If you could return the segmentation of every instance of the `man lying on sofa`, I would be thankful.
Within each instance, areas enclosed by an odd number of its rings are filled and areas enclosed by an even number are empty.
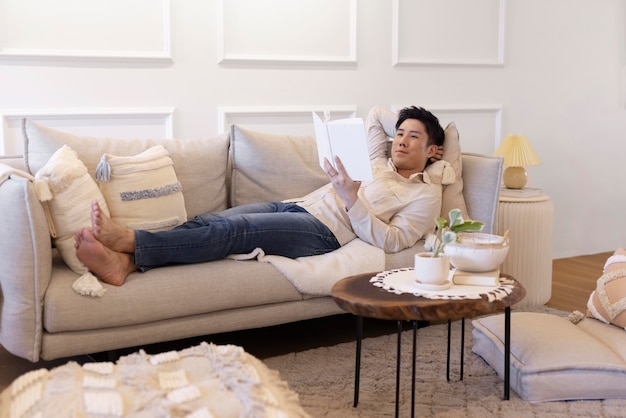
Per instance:
[[[338,157],[335,162],[337,170],[326,159],[324,169],[331,183],[294,202],[258,203],[234,207],[218,213],[200,215],[168,231],[152,232],[122,228],[110,220],[94,201],[91,210],[92,229],[82,229],[75,234],[75,246],[78,259],[103,281],[113,285],[122,285],[130,273],[166,265],[205,262],[226,257],[232,254],[246,254],[260,247],[265,253],[293,258],[323,254],[338,249],[356,237],[389,253],[400,251],[413,245],[432,229],[441,207],[442,187],[431,179],[426,168],[432,161],[437,170],[453,170],[447,162],[441,160],[444,132],[437,118],[427,110],[413,106],[402,109],[398,115],[376,106],[369,112],[366,122],[367,135],[374,180],[362,183],[351,180]],[[393,137],[391,157],[387,158],[387,137]]]

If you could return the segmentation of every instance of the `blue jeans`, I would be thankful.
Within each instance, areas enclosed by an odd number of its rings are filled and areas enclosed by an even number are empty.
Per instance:
[[[340,245],[331,231],[320,221],[301,207],[292,203],[273,202],[244,205],[228,209],[217,213],[200,215],[171,230],[158,232],[135,231],[135,244],[134,263],[141,272],[154,267],[173,264],[183,264],[205,262],[223,258],[232,254],[246,254],[259,247],[268,255],[278,255],[293,258],[323,254],[338,249]]]

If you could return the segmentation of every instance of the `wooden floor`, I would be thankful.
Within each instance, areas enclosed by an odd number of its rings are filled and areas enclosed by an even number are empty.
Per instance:
[[[612,252],[604,253],[567,258],[553,260],[552,294],[547,306],[566,311],[578,310],[582,312],[586,312],[586,306],[590,293],[595,289],[597,280],[602,274],[604,264]]]

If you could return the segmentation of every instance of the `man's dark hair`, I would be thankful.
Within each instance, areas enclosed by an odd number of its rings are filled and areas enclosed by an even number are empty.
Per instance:
[[[402,109],[399,113],[396,125],[396,131],[406,119],[415,119],[420,121],[424,124],[428,138],[428,143],[429,145],[433,144],[438,146],[442,146],[444,141],[444,131],[439,122],[438,118],[429,111],[423,108],[414,106],[410,106]]]

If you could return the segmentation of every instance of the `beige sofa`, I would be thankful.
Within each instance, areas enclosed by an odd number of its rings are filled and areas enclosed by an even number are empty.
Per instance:
[[[233,125],[229,132],[212,138],[181,140],[127,140],[79,137],[24,120],[24,156],[0,158],[0,325],[0,343],[10,352],[31,361],[46,360],[236,330],[255,328],[342,313],[329,295],[331,286],[341,275],[411,266],[414,254],[422,248],[423,241],[397,254],[383,254],[379,264],[373,264],[356,241],[331,254],[295,260],[266,262],[254,260],[240,261],[229,259],[194,265],[169,266],[131,275],[123,287],[104,285],[105,293],[100,297],[80,295],[72,288],[79,274],[67,267],[52,244],[45,210],[34,189],[32,177],[63,144],[74,149],[92,176],[102,154],[135,155],[156,144],[163,144],[171,155],[182,189],[187,216],[249,202],[279,200],[300,196],[328,182],[318,165],[314,138],[258,133]],[[460,181],[444,190],[444,208],[458,204],[458,195],[452,200],[448,195],[455,193],[464,198],[469,216],[485,223],[485,232],[495,232],[498,195],[502,166],[501,158],[463,153],[455,163],[463,166]],[[446,155],[461,149],[451,140],[446,129]]]

